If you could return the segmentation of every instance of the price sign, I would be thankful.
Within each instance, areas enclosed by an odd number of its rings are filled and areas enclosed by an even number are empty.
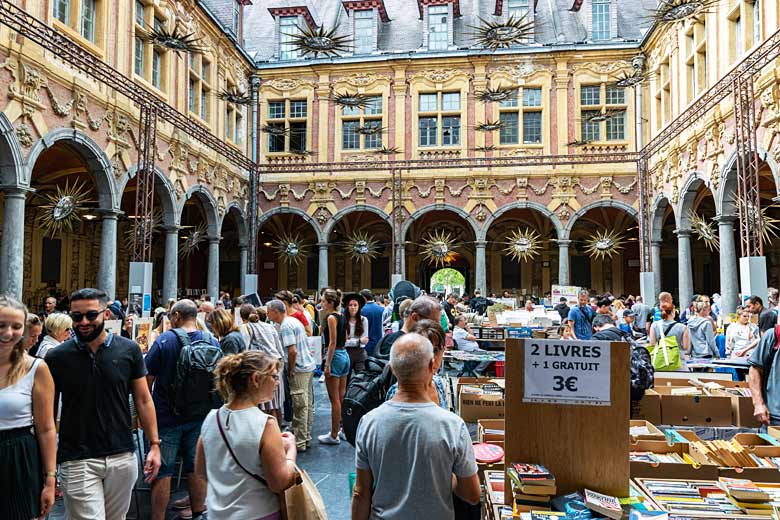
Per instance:
[[[533,340],[525,340],[525,355],[524,402],[533,402],[603,406],[610,406],[610,346],[609,342],[586,341]]]

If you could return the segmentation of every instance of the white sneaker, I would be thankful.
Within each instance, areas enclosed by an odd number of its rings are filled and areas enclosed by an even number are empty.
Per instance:
[[[347,439],[345,433],[342,431],[344,430],[339,430],[338,436],[340,440],[342,440],[346,441]]]
[[[341,441],[338,437],[335,438],[331,437],[329,433],[327,433],[322,435],[318,436],[318,439],[320,443],[328,445],[339,445]]]
[[[319,383],[324,383],[325,381],[325,375],[323,375],[325,374],[321,375],[319,379]]]

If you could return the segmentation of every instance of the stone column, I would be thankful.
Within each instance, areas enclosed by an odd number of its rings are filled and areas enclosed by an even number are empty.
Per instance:
[[[476,281],[474,290],[480,289],[484,295],[488,295],[486,272],[486,255],[485,257],[487,241],[475,241],[476,249],[476,264],[475,268],[476,274]]]
[[[692,268],[691,245],[691,237],[692,231],[689,229],[677,229],[676,231],[678,242],[678,266],[679,276],[678,281],[679,305],[682,310],[687,307],[693,295],[693,279]]]
[[[569,247],[571,243],[571,240],[556,240],[559,247],[559,266],[558,285],[570,285],[570,266]]]
[[[219,296],[219,269],[220,261],[219,256],[220,252],[219,248],[221,237],[208,237],[209,251],[208,263],[207,286],[207,293],[212,297],[212,302],[216,302]]]
[[[317,244],[319,251],[318,276],[318,290],[321,290],[329,285],[329,276],[328,253],[328,243],[319,243]]]
[[[652,301],[645,301],[646,305],[651,305],[656,299],[659,293],[667,289],[662,286],[662,269],[661,248],[664,242],[660,240],[655,240],[651,242],[651,261],[656,295],[655,293]]]
[[[113,210],[100,210],[101,220],[101,241],[98,280],[98,288],[106,293],[111,301],[116,298],[116,283],[117,241],[117,219],[120,212]]]
[[[400,272],[402,279],[406,279],[406,254],[405,243],[400,243],[398,246],[398,253],[400,260]]]
[[[21,187],[9,187],[4,189],[4,206],[2,236],[2,242],[0,246],[0,292],[10,295],[19,299],[22,299],[24,268],[24,233],[26,194],[32,189]]]
[[[163,275],[163,282],[162,303],[165,305],[170,298],[177,299],[178,295],[178,255],[179,251],[178,236],[178,226],[167,226],[164,228],[165,234],[165,245]]]
[[[241,294],[246,294],[246,276],[248,273],[248,248],[247,244],[239,244],[240,268],[240,288]]]
[[[724,215],[717,218],[719,229],[720,257],[721,309],[724,314],[734,312],[739,302],[739,289],[736,246],[734,238],[734,223],[737,219],[737,216],[728,215]]]

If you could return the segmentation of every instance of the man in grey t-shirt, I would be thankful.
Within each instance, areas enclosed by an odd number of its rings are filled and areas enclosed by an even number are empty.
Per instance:
[[[355,441],[357,474],[352,503],[352,520],[404,520],[422,518],[429,520],[451,520],[454,516],[452,492],[468,503],[475,504],[480,501],[480,490],[471,438],[462,419],[430,401],[427,390],[434,374],[433,348],[429,340],[415,333],[407,333],[394,342],[390,355],[390,365],[398,380],[398,391],[395,397],[364,416],[359,425]]]
[[[775,334],[775,328],[771,328],[764,333],[755,349],[748,360],[750,367],[748,380],[754,406],[754,416],[763,425],[780,425],[780,367],[775,366],[779,351],[776,347],[778,343]]]

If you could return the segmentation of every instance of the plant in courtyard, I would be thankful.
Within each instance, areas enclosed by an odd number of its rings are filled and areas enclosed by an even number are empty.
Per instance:
[[[77,181],[71,185],[68,181],[64,188],[57,186],[55,192],[43,194],[44,203],[40,206],[41,212],[38,217],[38,224],[48,236],[53,237],[63,232],[73,232],[73,224],[81,220],[81,216],[85,209],[85,205],[94,202],[88,199],[89,189],[85,183]]]

